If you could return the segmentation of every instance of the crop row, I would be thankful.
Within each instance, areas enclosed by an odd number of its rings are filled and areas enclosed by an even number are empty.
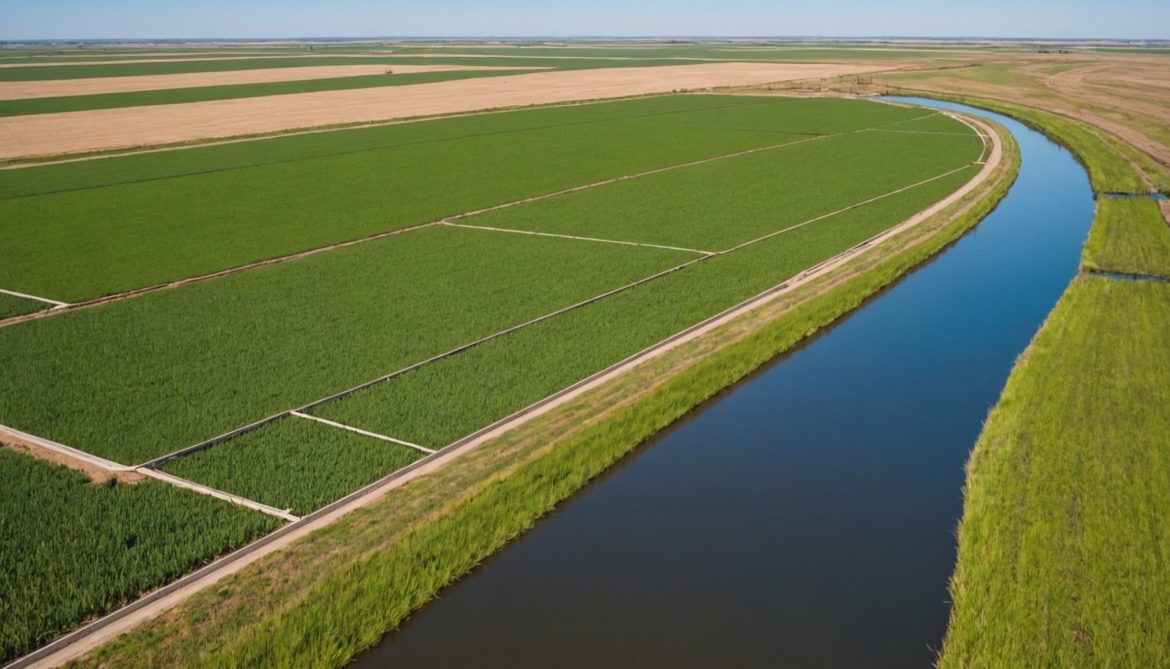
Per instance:
[[[0,245],[7,253],[0,267],[0,287],[71,302],[218,270],[431,221],[451,215],[633,173],[792,140],[783,128],[790,122],[803,130],[817,127],[812,118],[855,114],[883,119],[906,111],[864,102],[828,101],[808,105],[754,98],[675,97],[487,115],[316,134],[0,172],[0,219]],[[688,126],[686,114],[706,108],[736,109],[754,105],[770,107],[773,113],[742,117],[727,127]]]
[[[31,300],[16,297],[0,293],[0,320],[11,317],[35,312],[48,308],[50,305]]]
[[[135,484],[92,484],[86,476],[0,447],[0,581],[0,662],[12,659],[93,616],[114,609],[140,593],[171,580],[224,551],[274,529],[279,521],[262,514],[151,480]]]
[[[637,288],[518,331],[314,410],[315,415],[438,449],[767,288],[890,227],[946,195],[972,176],[973,169],[721,257],[712,258]],[[287,435],[277,430],[237,444],[237,439],[176,461],[171,471],[200,482],[283,507],[287,500],[312,499],[318,506],[351,491],[310,471],[317,456],[308,453],[323,446],[305,444],[307,429],[299,426],[300,434]],[[362,465],[344,454],[338,467],[359,469]],[[386,470],[379,466],[360,472],[371,481]]]
[[[436,227],[220,279],[0,329],[0,422],[130,465],[331,394],[504,329],[696,258],[693,253]]]

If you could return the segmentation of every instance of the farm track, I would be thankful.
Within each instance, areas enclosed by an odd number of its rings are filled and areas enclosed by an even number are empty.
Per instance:
[[[874,128],[819,135],[700,159],[594,182],[457,214],[437,220],[388,231],[274,258],[262,260],[228,269],[74,303],[66,303],[5,290],[1,292],[54,305],[53,309],[37,311],[0,320],[0,328],[70,312],[104,305],[167,290],[218,279],[269,266],[298,260],[321,254],[457,221],[530,203],[589,190],[621,182],[784,148],[829,138],[869,131]],[[706,253],[689,249],[673,248],[677,250]],[[934,112],[918,118],[928,118]]]
[[[177,581],[173,582],[13,663],[10,668],[55,666],[86,653],[99,645],[182,602],[186,598],[318,529],[325,527],[346,514],[371,503],[386,492],[439,467],[465,452],[562,405],[642,364],[759,308],[781,296],[828,274],[885,241],[911,229],[960,202],[989,178],[1002,162],[1003,150],[997,134],[980,120],[963,120],[978,127],[977,133],[992,146],[980,172],[958,190],[903,222],[805,271],[775,287],[726,310],[466,437],[414,463],[256,541]],[[952,215],[957,216],[972,207],[972,202]]]

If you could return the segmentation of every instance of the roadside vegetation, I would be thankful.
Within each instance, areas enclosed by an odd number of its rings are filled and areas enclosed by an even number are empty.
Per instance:
[[[952,212],[891,241],[896,254],[858,258],[833,279],[804,287],[765,310],[746,317],[643,366],[565,406],[466,454],[455,462],[411,484],[391,491],[384,499],[343,519],[177,606],[170,616],[150,621],[77,662],[75,666],[161,667],[195,663],[222,666],[339,666],[372,644],[445,586],[525,530],[543,514],[645,440],[701,402],[846,313],[963,234],[988,213],[1007,190],[1018,166],[1018,154],[1008,138],[1006,161],[996,179],[966,201],[974,207],[956,218]]]
[[[1154,667],[1170,665],[1170,614],[1165,603],[1170,584],[1166,553],[1170,524],[1165,510],[1170,504],[1170,411],[1170,350],[1164,337],[1170,328],[1170,285],[1083,276],[1075,281],[1017,365],[996,408],[992,411],[969,464],[965,511],[959,535],[959,558],[951,589],[954,608],[939,667]]]
[[[1084,250],[1083,267],[1093,271],[1170,277],[1170,227],[1156,202],[1147,198],[1119,199],[1104,197],[1098,200],[1096,217]]]
[[[86,475],[0,447],[0,551],[0,663],[37,648],[64,631],[92,617],[115,609],[144,591],[166,583],[222,553],[275,529],[279,521],[266,515],[151,480],[126,485],[112,479],[101,485],[92,484]]]

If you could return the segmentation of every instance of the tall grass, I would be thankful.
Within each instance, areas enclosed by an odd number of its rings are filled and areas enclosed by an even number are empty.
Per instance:
[[[1104,197],[1098,200],[1096,216],[1084,249],[1083,264],[1088,269],[1099,271],[1154,275],[1170,277],[1170,229],[1157,203],[1149,199],[1113,199]]]
[[[1166,605],[1170,584],[1166,550],[1170,543],[1170,440],[1170,350],[1164,337],[1170,326],[1170,285],[1083,277],[1073,283],[1014,370],[996,408],[992,411],[969,464],[957,568],[951,586],[954,607],[939,667],[1170,667],[1170,609]]]

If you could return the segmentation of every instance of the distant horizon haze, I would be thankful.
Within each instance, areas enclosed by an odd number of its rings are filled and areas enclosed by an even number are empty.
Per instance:
[[[182,3],[171,0],[0,0],[0,41],[221,39],[444,38],[452,39],[693,38],[728,39],[773,38],[912,39],[1038,39],[1163,41],[1170,37],[1170,16],[1164,0],[1125,0],[1113,3],[1047,0],[953,0],[947,3],[912,0],[867,3],[860,0],[831,0],[820,3],[766,2],[762,0],[727,0],[718,3],[700,0],[647,0],[636,3],[601,0],[540,3],[532,0],[397,2],[392,4],[368,0],[336,0],[327,4],[310,0],[205,0],[199,3]]]

